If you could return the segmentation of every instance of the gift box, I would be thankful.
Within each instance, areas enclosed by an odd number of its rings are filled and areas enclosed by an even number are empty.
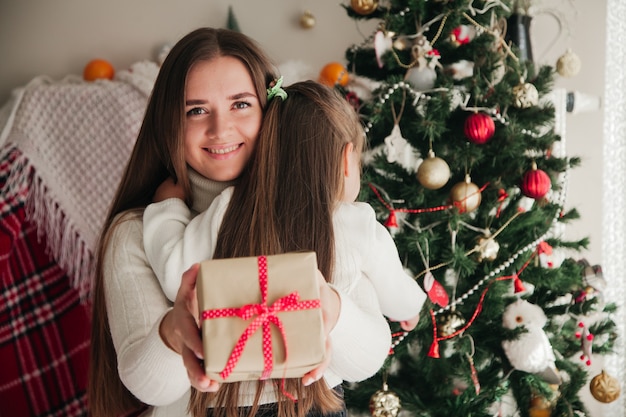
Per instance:
[[[209,378],[223,382],[277,378],[298,378],[318,366],[325,358],[325,338],[317,277],[317,261],[315,252],[303,252],[267,256],[221,259],[204,261],[200,265],[197,281],[197,289],[203,341],[205,372]]]

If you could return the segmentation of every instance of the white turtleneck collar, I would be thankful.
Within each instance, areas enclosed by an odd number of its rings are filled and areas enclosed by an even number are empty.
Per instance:
[[[221,193],[226,188],[235,184],[237,181],[231,181],[221,182],[208,179],[189,167],[188,168],[188,173],[190,181],[193,200],[192,210],[198,213],[206,210],[210,205],[215,197]]]

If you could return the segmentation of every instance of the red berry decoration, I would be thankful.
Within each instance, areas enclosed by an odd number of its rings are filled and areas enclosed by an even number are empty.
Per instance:
[[[464,126],[464,131],[465,135],[472,143],[479,144],[483,144],[489,141],[495,132],[495,124],[492,118],[487,113],[475,112],[466,119]]]
[[[536,163],[533,161],[532,169],[525,173],[521,186],[522,193],[526,196],[537,200],[543,198],[551,188],[551,181],[549,176],[545,171],[538,169]]]

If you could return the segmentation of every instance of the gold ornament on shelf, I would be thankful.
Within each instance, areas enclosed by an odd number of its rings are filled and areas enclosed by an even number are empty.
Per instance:
[[[465,181],[458,183],[452,187],[450,194],[452,200],[455,207],[457,207],[461,213],[470,212],[478,208],[481,202],[481,192],[479,188],[476,184],[472,183],[469,175],[466,174]]]
[[[314,27],[316,22],[315,18],[312,13],[308,10],[306,10],[302,15],[300,18],[300,25],[302,28],[309,29]]]
[[[369,406],[370,413],[374,417],[396,417],[400,410],[401,406],[399,397],[393,392],[388,390],[387,384],[383,382],[383,388],[375,392],[370,399]]]
[[[603,369],[602,372],[591,380],[590,385],[590,390],[593,397],[597,400],[604,403],[609,403],[615,400],[619,397],[621,391],[619,381],[615,378],[608,374]]]
[[[351,0],[350,4],[352,9],[357,13],[363,15],[368,15],[372,13],[377,9],[378,5],[378,0]]]
[[[514,100],[513,104],[517,107],[523,109],[531,107],[537,105],[539,100],[539,96],[538,92],[536,88],[533,84],[522,81],[520,84],[513,88]]]
[[[450,169],[445,160],[435,156],[434,152],[430,150],[426,159],[419,165],[416,176],[421,185],[425,188],[432,190],[438,189],[444,186],[448,181],[450,177]]]
[[[571,49],[567,49],[565,53],[557,60],[556,67],[557,72],[562,76],[567,77],[572,77],[578,74],[581,68],[581,60]]]

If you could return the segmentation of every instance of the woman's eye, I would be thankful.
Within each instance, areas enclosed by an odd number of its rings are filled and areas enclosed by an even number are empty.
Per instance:
[[[243,101],[239,102],[237,102],[233,104],[233,107],[236,109],[242,109],[247,108],[251,106],[250,103]]]
[[[206,113],[207,112],[203,109],[198,107],[194,108],[193,108],[187,111],[187,115],[191,116],[192,115],[198,115]]]

